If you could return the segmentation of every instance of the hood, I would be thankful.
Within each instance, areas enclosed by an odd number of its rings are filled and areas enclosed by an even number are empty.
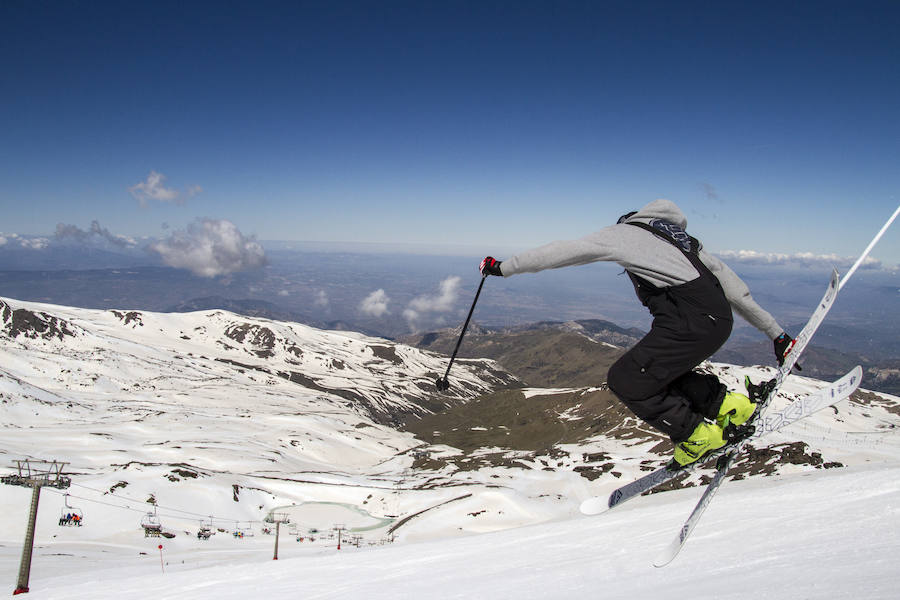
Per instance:
[[[687,219],[679,207],[672,201],[665,199],[659,199],[651,202],[646,205],[634,214],[627,218],[625,222],[634,221],[648,221],[654,219],[661,219],[674,224],[682,229],[686,229],[687,223]]]

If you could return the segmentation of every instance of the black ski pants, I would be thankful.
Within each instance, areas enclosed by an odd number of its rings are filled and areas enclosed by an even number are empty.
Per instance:
[[[692,371],[696,366],[716,352],[730,336],[733,323],[731,308],[716,278],[707,271],[697,279],[681,285],[667,288],[644,300],[654,317],[650,332],[613,365],[608,372],[608,385],[620,400],[637,416],[670,437],[675,444],[687,439],[703,418],[715,419],[727,389],[715,376]]]

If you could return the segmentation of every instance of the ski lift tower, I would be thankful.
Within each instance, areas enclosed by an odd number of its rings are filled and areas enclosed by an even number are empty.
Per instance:
[[[45,486],[61,489],[67,489],[71,484],[71,479],[62,473],[63,468],[69,463],[54,461],[33,461],[29,459],[15,461],[17,473],[4,476],[0,480],[4,484],[28,487],[33,489],[28,525],[20,565],[16,589],[14,595],[28,592],[37,514],[41,488]]]
[[[263,521],[276,524],[275,546],[273,560],[278,560],[278,549],[280,530],[280,525],[283,523],[291,523],[287,513],[280,513],[270,512]]]
[[[348,531],[344,524],[334,524],[333,530],[337,532],[338,539],[337,546],[337,550],[341,550],[341,540],[342,532]]]

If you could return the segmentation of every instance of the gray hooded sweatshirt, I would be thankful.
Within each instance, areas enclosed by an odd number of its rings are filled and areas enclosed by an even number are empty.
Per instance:
[[[661,199],[648,204],[621,224],[612,225],[576,240],[554,242],[521,253],[502,262],[501,269],[504,276],[602,261],[612,261],[658,287],[676,286],[698,278],[700,274],[678,248],[648,231],[626,224],[630,222],[648,223],[654,219],[662,219],[685,229],[688,220],[672,201]],[[717,258],[703,251],[701,246],[698,257],[718,279],[733,310],[771,339],[776,338],[784,331],[772,316],[754,301],[747,286],[730,268]]]

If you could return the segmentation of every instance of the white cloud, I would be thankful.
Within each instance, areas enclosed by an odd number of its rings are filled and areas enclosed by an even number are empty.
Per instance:
[[[314,305],[321,308],[327,308],[329,305],[329,299],[327,293],[323,290],[319,290],[315,295]]]
[[[165,263],[173,267],[186,269],[197,275],[205,277],[214,277],[264,266],[266,262],[264,250],[252,237],[245,237],[234,224],[226,220],[201,219],[189,225],[186,231],[176,230],[165,240],[149,246],[150,250],[159,253]]]
[[[421,328],[421,320],[423,315],[416,311],[409,308],[405,308],[402,314],[404,318],[407,322],[410,329],[414,332],[418,332]]]
[[[166,176],[155,171],[151,171],[146,180],[135,185],[129,188],[129,192],[139,201],[141,207],[146,207],[150,201],[156,201],[183,205],[187,198],[190,198],[202,192],[202,187],[198,185],[189,186],[183,193],[173,188],[169,188],[165,186]]]
[[[30,250],[42,250],[46,248],[50,245],[50,240],[42,237],[25,237],[15,233],[5,234],[0,235],[0,246],[9,245],[10,248],[18,247]]]
[[[19,240],[21,247],[32,250],[42,250],[48,247],[50,243],[50,240],[46,238],[21,238],[20,236]]]
[[[840,269],[852,266],[856,259],[852,257],[842,257],[835,254],[818,255],[806,252],[792,254],[766,253],[750,250],[741,250],[737,251],[726,251],[716,254],[726,262],[760,265],[795,266],[829,268],[833,266]],[[859,267],[863,269],[880,269],[884,266],[881,261],[868,256]]]
[[[138,244],[135,240],[126,236],[111,233],[108,229],[101,227],[98,221],[93,220],[89,230],[83,230],[74,225],[58,223],[56,228],[55,237],[58,241],[71,240],[83,244],[89,244],[97,242],[101,243],[106,242],[120,248],[133,247]]]
[[[403,312],[403,316],[409,324],[411,329],[416,330],[420,320],[425,314],[434,313],[444,313],[452,310],[458,296],[461,278],[457,276],[451,276],[442,281],[439,286],[439,292],[435,295],[425,295],[414,298]]]
[[[383,289],[378,289],[367,296],[360,304],[360,311],[368,315],[376,317],[381,317],[389,313],[387,306],[390,300]]]

